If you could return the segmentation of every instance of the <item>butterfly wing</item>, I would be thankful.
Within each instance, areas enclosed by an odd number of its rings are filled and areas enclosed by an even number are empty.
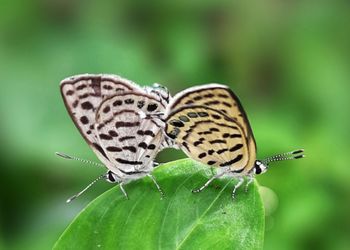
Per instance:
[[[99,140],[95,132],[94,125],[95,127],[95,114],[97,109],[100,105],[104,98],[113,95],[127,91],[143,91],[134,83],[115,75],[98,75],[87,74],[83,75],[79,75],[67,78],[62,81],[60,86],[61,92],[66,108],[74,123],[84,138],[102,162],[107,165],[109,160],[106,154],[99,144]]]
[[[249,164],[250,149],[242,127],[239,123],[222,112],[216,110],[206,106],[192,105],[186,105],[170,113],[166,119],[166,126],[165,131],[168,136],[177,142],[189,157],[208,165],[212,165],[218,167],[229,167],[231,171],[239,173],[247,170],[246,166]]]
[[[252,167],[256,159],[256,143],[254,137],[247,115],[243,108],[239,99],[230,88],[224,85],[218,84],[208,84],[200,86],[189,88],[175,95],[168,106],[167,110],[167,114],[176,109],[185,105],[201,105],[209,107],[222,112],[239,124],[240,124],[244,132],[244,136],[246,137],[249,150],[250,153],[249,158],[248,167]]]
[[[96,130],[99,141],[99,143],[106,153],[112,164],[107,166],[114,172],[121,171],[122,173],[149,172],[152,168],[154,159],[164,138],[164,134],[162,131],[164,125],[159,119],[155,119],[150,115],[164,111],[165,107],[158,99],[151,95],[145,93],[125,92],[108,98],[101,104],[96,113]]]
[[[243,128],[246,136],[248,140],[252,140],[255,142],[250,124],[246,114],[242,106],[238,97],[234,94],[230,88],[224,85],[218,84],[207,84],[201,86],[189,88],[181,92],[174,96],[174,97],[169,105],[168,110],[174,110],[182,106],[187,105],[200,105],[207,106],[222,112],[235,120],[240,124],[244,124]]]

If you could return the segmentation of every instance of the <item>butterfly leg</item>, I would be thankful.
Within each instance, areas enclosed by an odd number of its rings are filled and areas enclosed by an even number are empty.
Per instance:
[[[198,193],[202,191],[207,187],[208,187],[211,182],[216,179],[219,178],[225,174],[225,172],[223,172],[218,174],[217,174],[210,178],[203,186],[198,189],[196,189],[192,190],[192,193]]]
[[[127,199],[129,200],[129,197],[125,190],[123,186],[123,185],[122,181],[119,185],[122,192],[126,198]]]
[[[244,180],[244,178],[242,177],[238,177],[238,181],[239,180],[237,184],[235,185],[233,190],[232,193],[232,199],[236,198],[235,197],[235,193],[238,188],[243,184]]]
[[[252,175],[248,175],[248,181],[246,183],[245,188],[245,192],[248,192],[248,188],[250,184],[254,181],[254,176]]]
[[[156,186],[161,195],[161,198],[164,198],[165,196],[164,192],[163,191],[157,182],[155,178],[152,174],[148,174],[147,176],[149,176]]]

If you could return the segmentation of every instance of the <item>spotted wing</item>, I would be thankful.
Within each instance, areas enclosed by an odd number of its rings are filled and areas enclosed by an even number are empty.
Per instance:
[[[166,126],[165,131],[168,136],[177,142],[188,156],[207,165],[212,165],[218,167],[229,167],[231,171],[240,172],[245,171],[246,167],[249,162],[249,155],[250,153],[245,135],[242,126],[235,120],[221,112],[206,106],[202,106],[186,105],[172,112],[166,119]]]
[[[102,148],[100,147],[98,138],[94,130],[95,120],[95,114],[103,99],[108,98],[106,97],[127,91],[142,91],[135,83],[114,75],[96,75],[87,74],[83,75],[79,75],[67,78],[62,81],[60,87],[62,96],[66,107],[74,123],[84,138],[103,163],[107,164],[109,160]]]
[[[243,108],[239,99],[228,86],[223,85],[219,84],[208,84],[200,86],[189,88],[181,92],[174,96],[167,109],[167,114],[176,109],[185,105],[200,105],[207,106],[222,112],[240,124],[244,132],[244,134],[247,140],[250,153],[250,156],[248,166],[253,166],[256,159],[256,145],[253,133],[247,116]]]
[[[242,106],[238,97],[234,94],[230,88],[224,85],[218,84],[207,84],[201,86],[189,88],[175,95],[168,107],[168,111],[174,110],[185,105],[202,105],[207,106],[220,111],[224,113],[228,116],[232,118],[242,125],[245,134],[249,141],[251,139],[255,142],[253,135],[247,116]]]
[[[125,92],[106,99],[99,107],[96,114],[96,130],[99,142],[111,162],[107,167],[114,172],[119,171],[130,174],[138,171],[145,172],[149,172],[153,166],[152,163],[164,138],[164,134],[162,130],[164,126],[163,122],[159,119],[155,119],[152,114],[164,112],[165,107],[156,97],[143,93]]]

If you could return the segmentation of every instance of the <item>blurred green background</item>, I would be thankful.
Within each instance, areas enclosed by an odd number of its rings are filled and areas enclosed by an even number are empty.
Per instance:
[[[83,73],[115,73],[146,86],[156,81],[168,87],[173,94],[187,87],[203,83],[218,82],[230,85],[240,98],[248,114],[257,140],[259,157],[304,147],[308,157],[299,161],[276,163],[265,176],[258,177],[266,203],[266,226],[265,249],[350,249],[350,168],[349,164],[350,142],[350,66],[350,5],[348,1],[280,1],[276,0],[254,1],[175,1],[167,3],[163,1],[100,1],[54,0],[12,1],[0,0],[0,103],[1,173],[0,249],[49,249],[76,214],[94,198],[112,186],[102,182],[71,204],[65,204],[65,199],[78,191],[104,170],[57,158],[53,152],[61,151],[85,158],[96,159],[74,126],[65,109],[59,91],[59,82],[67,76]],[[159,155],[160,162],[182,158],[183,154],[174,150],[166,150]]]

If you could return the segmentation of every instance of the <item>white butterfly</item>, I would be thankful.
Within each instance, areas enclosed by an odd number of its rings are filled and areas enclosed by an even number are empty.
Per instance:
[[[256,145],[252,130],[245,112],[238,98],[227,86],[218,84],[208,84],[203,86],[193,87],[183,91],[174,96],[167,109],[165,120],[166,124],[165,133],[176,142],[183,151],[191,158],[198,161],[218,168],[218,173],[200,188],[193,192],[199,192],[208,186],[215,178],[219,178],[225,176],[231,176],[239,179],[232,193],[233,198],[237,188],[243,183],[244,177],[248,177],[248,181],[246,187],[252,182],[255,175],[263,173],[267,170],[269,162],[283,160],[296,159],[304,157],[303,150],[297,150],[287,153],[277,155],[261,160],[256,160]]]
[[[76,198],[98,180],[103,178],[112,183],[119,183],[123,193],[128,198],[123,186],[127,181],[138,179],[147,175],[153,180],[159,191],[163,194],[151,172],[155,166],[154,159],[157,153],[163,148],[172,146],[170,140],[163,135],[164,124],[158,117],[163,114],[171,97],[167,89],[156,84],[152,87],[141,88],[136,84],[128,80],[115,75],[102,75],[85,74],[70,77],[63,80],[60,86],[63,99],[66,107],[74,123],[79,130],[81,134],[103,164],[108,168],[108,172],[100,176],[82,191],[67,200],[69,202]],[[57,154],[68,159],[76,158],[58,152]]]

